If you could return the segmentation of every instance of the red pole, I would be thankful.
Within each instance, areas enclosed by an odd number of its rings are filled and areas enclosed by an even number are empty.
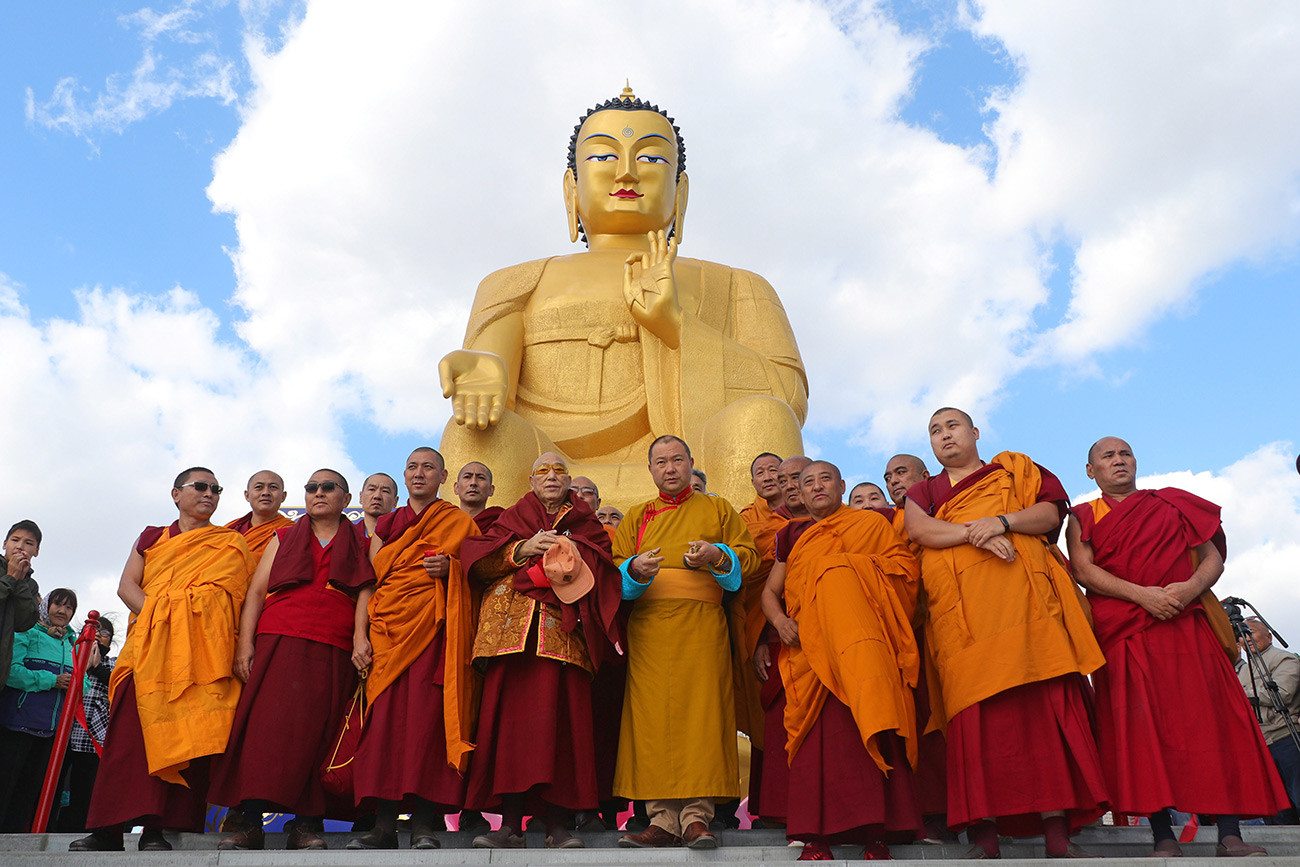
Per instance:
[[[74,646],[73,672],[66,692],[40,797],[31,828],[31,833],[45,833],[61,771],[73,720],[74,707],[82,701],[83,680],[93,646],[97,642],[98,612],[93,610],[88,613],[87,620]]]

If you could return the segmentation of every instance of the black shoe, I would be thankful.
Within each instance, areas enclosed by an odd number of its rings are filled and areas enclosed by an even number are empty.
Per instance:
[[[164,837],[162,831],[157,829],[151,830],[147,829],[142,832],[138,842],[138,851],[172,851],[173,847]]]
[[[476,836],[491,832],[491,826],[479,810],[461,810],[459,817],[458,830]]]
[[[116,851],[124,851],[124,845],[123,834],[121,830],[114,831],[103,829],[99,829],[91,832],[88,836],[72,841],[69,845],[69,852]]]

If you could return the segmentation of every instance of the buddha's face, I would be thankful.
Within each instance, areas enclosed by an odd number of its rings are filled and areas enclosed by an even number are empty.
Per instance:
[[[664,116],[652,111],[604,110],[591,115],[583,124],[579,132],[576,150],[576,209],[587,235],[635,234],[668,229],[673,220],[677,182],[677,149],[675,131]]]

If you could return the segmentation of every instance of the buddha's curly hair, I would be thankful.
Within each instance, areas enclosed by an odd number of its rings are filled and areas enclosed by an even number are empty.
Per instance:
[[[631,98],[615,97],[593,107],[581,116],[574,128],[569,141],[567,157],[567,168],[576,175],[576,151],[579,133],[586,120],[596,113],[607,110],[638,111],[642,110],[655,112],[665,118],[673,130],[676,141],[678,161],[676,179],[679,183],[685,168],[686,152],[684,141],[674,119],[656,105],[647,102],[639,98]],[[582,241],[586,241],[585,230],[579,220],[579,228]]]

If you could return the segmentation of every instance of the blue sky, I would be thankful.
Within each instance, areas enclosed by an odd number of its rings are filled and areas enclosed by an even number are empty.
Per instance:
[[[7,459],[3,511],[50,527],[41,565],[48,578],[109,598],[133,533],[167,517],[166,481],[180,464],[210,463],[231,486],[219,517],[239,514],[238,481],[267,464],[294,480],[325,464],[355,475],[398,467],[412,445],[437,439],[448,412],[431,370],[460,341],[474,283],[499,266],[568,251],[558,184],[569,127],[587,105],[614,94],[625,79],[678,117],[690,154],[692,229],[682,253],[751,269],[769,278],[786,304],[812,381],[806,448],[837,461],[852,479],[874,478],[895,450],[928,455],[923,422],[935,405],[957,403],[975,414],[987,450],[1026,450],[1081,496],[1089,490],[1082,457],[1094,438],[1115,432],[1132,440],[1144,475],[1195,489],[1223,504],[1235,553],[1224,584],[1291,607],[1300,528],[1294,323],[1300,318],[1300,122],[1276,110],[1300,86],[1296,12],[1286,5],[1237,8],[1110,4],[912,3],[836,5],[786,2],[683,4],[639,25],[647,38],[619,45],[617,10],[582,2],[556,11],[506,3],[491,14],[472,4],[191,3],[148,8],[128,3],[8,5],[0,13],[0,160],[0,336],[18,405],[0,424]],[[112,511],[91,530],[67,498],[91,477],[108,493]],[[568,23],[587,15],[588,36]]]

